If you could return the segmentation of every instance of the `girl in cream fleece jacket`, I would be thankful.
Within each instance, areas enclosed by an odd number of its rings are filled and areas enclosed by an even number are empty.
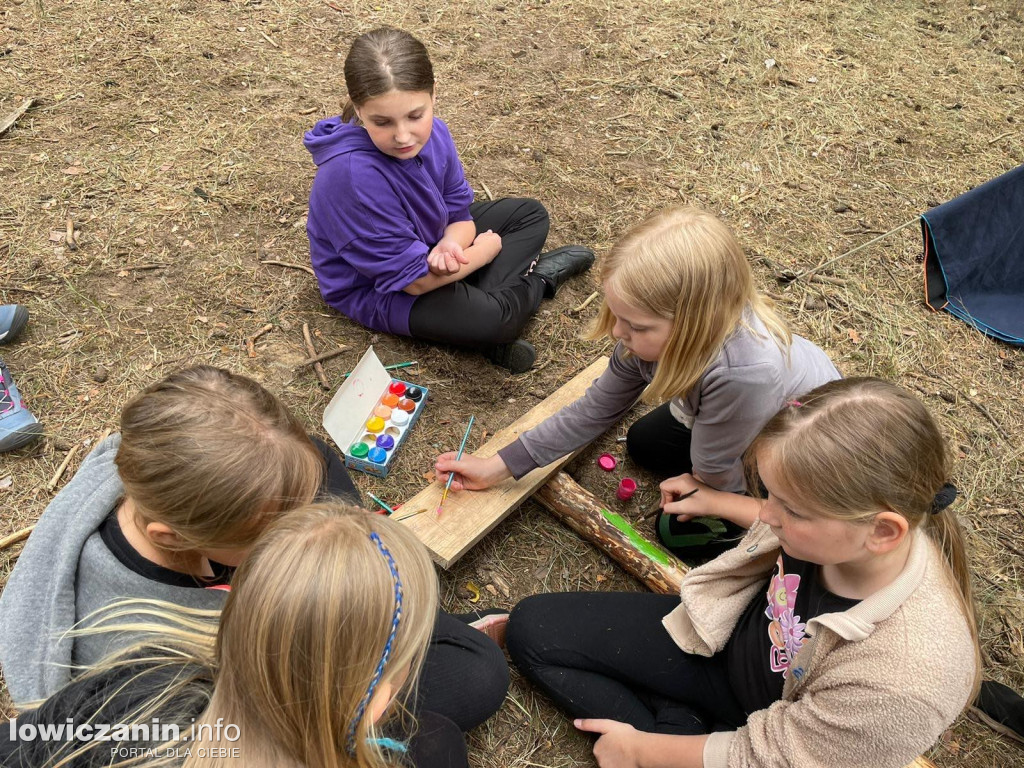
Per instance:
[[[789,404],[767,424],[748,451],[748,465],[769,492],[765,501],[736,497],[745,507],[750,530],[737,548],[686,575],[676,607],[655,626],[672,597],[645,594],[545,595],[529,598],[514,609],[508,628],[508,647],[517,666],[575,718],[577,728],[600,734],[594,750],[600,768],[814,768],[901,768],[933,743],[975,694],[980,667],[976,628],[962,535],[949,506],[946,458],[938,428],[922,404],[898,387],[873,379],[851,379],[827,384]]]

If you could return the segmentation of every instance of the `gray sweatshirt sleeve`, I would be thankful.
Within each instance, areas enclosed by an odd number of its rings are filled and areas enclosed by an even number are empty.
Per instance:
[[[715,368],[708,372],[700,385],[699,409],[695,417],[692,430],[691,457],[694,471],[708,484],[720,490],[738,492],[745,491],[742,455],[767,421],[778,411],[785,398],[785,389],[777,367],[769,363],[757,363],[743,366]]]
[[[534,428],[522,434],[515,442],[499,450],[498,454],[517,480],[537,467],[544,466],[591,442],[625,415],[649,383],[654,367],[633,357],[625,357],[620,345],[613,351],[608,368],[594,381],[581,398],[566,406]]]

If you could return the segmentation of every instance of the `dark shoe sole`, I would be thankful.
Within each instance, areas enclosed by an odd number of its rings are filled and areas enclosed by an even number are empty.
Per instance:
[[[519,374],[529,371],[536,359],[536,351],[533,345],[524,340],[520,339],[508,344],[498,345],[487,352],[485,356],[494,364],[507,369],[513,374]]]
[[[0,426],[0,453],[5,453],[19,449],[28,445],[40,438],[44,432],[44,427],[39,421],[34,421],[33,423],[25,425],[17,429],[13,432],[4,433]]]

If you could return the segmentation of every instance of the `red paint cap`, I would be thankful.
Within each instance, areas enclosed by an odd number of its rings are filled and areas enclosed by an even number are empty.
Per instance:
[[[603,470],[609,472],[613,471],[617,465],[617,461],[615,457],[608,453],[605,453],[600,455],[597,461],[599,467]]]

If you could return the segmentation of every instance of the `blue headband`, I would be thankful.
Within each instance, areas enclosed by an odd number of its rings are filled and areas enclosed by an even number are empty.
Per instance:
[[[384,671],[390,656],[401,618],[403,599],[403,588],[397,567],[392,556],[376,532],[370,532],[370,538],[376,545],[380,553],[387,563],[394,582],[394,610],[389,635],[367,691],[358,706],[349,727],[347,738],[347,749],[350,754],[355,755],[355,733],[368,705],[371,700]]]

